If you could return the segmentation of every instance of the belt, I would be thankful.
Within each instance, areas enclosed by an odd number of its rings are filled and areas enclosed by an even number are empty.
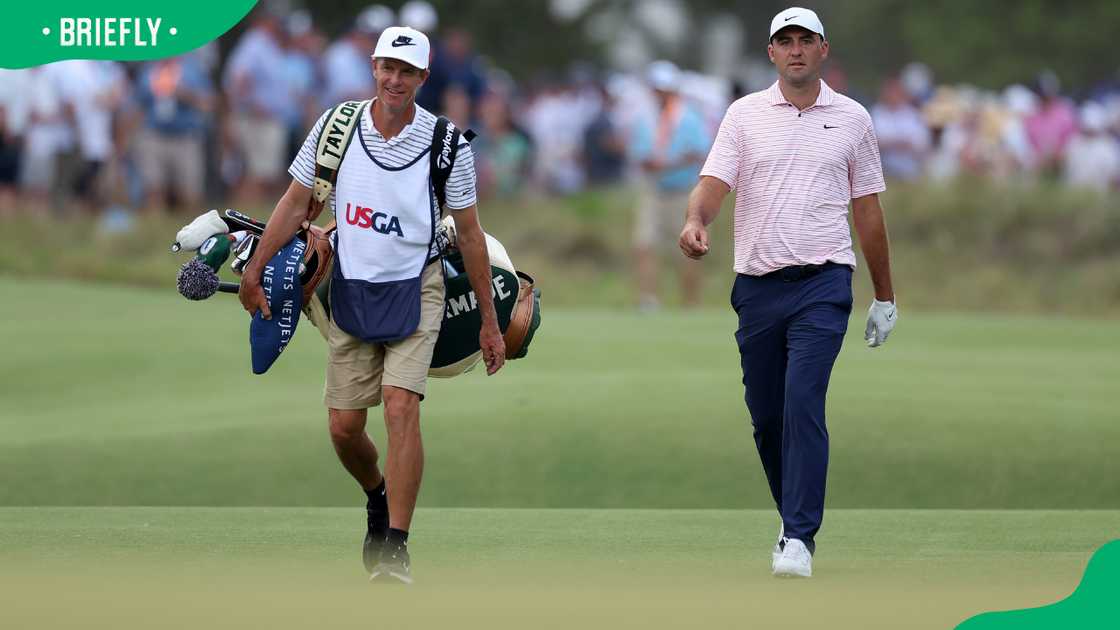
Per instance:
[[[813,264],[785,267],[762,275],[757,277],[764,278],[777,278],[784,282],[797,282],[814,276],[826,270],[834,268],[845,267],[845,265],[829,261],[822,264]]]

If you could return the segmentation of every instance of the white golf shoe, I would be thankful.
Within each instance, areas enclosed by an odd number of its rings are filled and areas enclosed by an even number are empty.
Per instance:
[[[798,539],[786,538],[784,542],[782,553],[774,562],[772,572],[775,577],[811,577],[812,571],[812,559],[809,551],[802,541]]]

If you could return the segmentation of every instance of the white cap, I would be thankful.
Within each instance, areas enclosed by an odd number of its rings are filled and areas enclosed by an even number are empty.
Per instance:
[[[435,9],[430,3],[425,0],[409,0],[400,8],[400,22],[404,25],[426,33],[434,31],[438,25],[438,15]]]
[[[777,32],[783,28],[790,26],[798,26],[820,35],[823,40],[825,37],[825,33],[823,25],[815,12],[811,10],[798,7],[791,7],[779,13],[773,18],[770,29],[770,38],[772,39]]]
[[[653,89],[668,92],[676,92],[679,87],[681,73],[676,65],[669,61],[663,60],[659,60],[651,63],[647,70],[646,76],[649,84]]]
[[[373,56],[374,59],[384,59],[388,58],[397,59],[423,70],[428,68],[430,53],[430,43],[426,35],[412,28],[401,26],[394,26],[385,29],[379,37]]]

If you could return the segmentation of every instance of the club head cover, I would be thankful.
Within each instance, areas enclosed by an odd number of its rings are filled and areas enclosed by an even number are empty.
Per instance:
[[[185,249],[189,251],[197,250],[208,238],[217,234],[225,234],[230,231],[228,226],[215,209],[195,218],[192,222],[180,229],[176,235],[174,249]]]
[[[250,324],[249,338],[251,351],[252,368],[253,374],[264,374],[278,358],[295,333],[302,307],[302,287],[300,279],[300,268],[306,246],[305,241],[294,237],[266,264],[262,272],[261,282],[271,313],[271,318],[266,320],[258,310]]]
[[[190,300],[205,300],[212,296],[218,289],[220,280],[217,273],[200,258],[196,257],[184,263],[181,267],[177,277],[177,285],[179,293]]]

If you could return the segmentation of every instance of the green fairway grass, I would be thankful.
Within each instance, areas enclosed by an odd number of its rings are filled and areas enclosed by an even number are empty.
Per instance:
[[[810,580],[779,580],[769,576],[769,552],[777,519],[772,511],[423,509],[417,515],[411,547],[416,583],[411,587],[367,583],[358,553],[365,516],[359,508],[0,508],[0,626],[7,628],[298,628],[321,627],[455,628],[830,628],[949,628],[979,612],[1041,605],[1065,598],[1079,582],[1090,554],[1116,533],[1120,512],[883,510],[834,510],[829,514]]]
[[[325,347],[314,328],[302,321],[294,342],[267,375],[250,374],[246,316],[229,294],[192,304],[169,288],[162,291],[54,282],[34,283],[0,277],[0,293],[16,298],[0,311],[0,505],[351,506],[361,502],[357,488],[338,464],[328,440],[321,397]],[[432,383],[422,408],[427,460],[422,507],[769,508],[771,503],[754,448],[740,386],[731,309],[641,316],[625,311],[550,309],[545,295],[543,324],[526,359],[511,363],[494,379],[477,373]],[[898,329],[884,348],[869,351],[861,342],[862,314],[857,307],[830,389],[829,424],[832,442],[828,505],[839,508],[1120,509],[1120,470],[1117,466],[1120,324],[1108,320],[903,313]],[[383,426],[375,409],[370,433],[382,445]]]

